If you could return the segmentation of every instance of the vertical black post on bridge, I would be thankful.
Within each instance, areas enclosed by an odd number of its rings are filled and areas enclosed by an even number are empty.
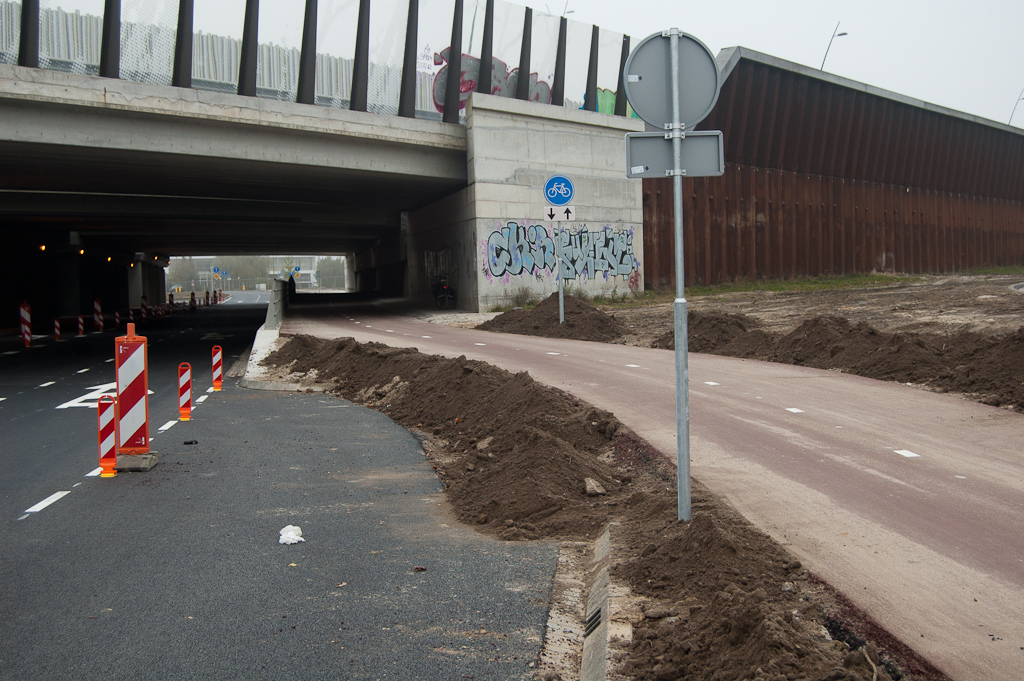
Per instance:
[[[462,66],[461,62],[462,48],[462,35],[464,11],[464,0],[456,0],[455,5],[452,30],[447,69],[444,109],[442,120],[447,123],[459,123],[461,92],[461,78]]]
[[[300,58],[298,83],[296,99],[297,103],[315,104],[316,59],[316,43],[318,4],[317,0],[306,0]]]
[[[368,74],[369,62],[368,58],[370,19],[370,0],[360,0],[353,67],[352,84],[350,99],[350,110],[367,112],[368,98]]]
[[[237,94],[244,96],[256,96],[258,44],[258,28],[259,6],[258,0],[246,0],[240,61]]]
[[[563,15],[560,20],[558,39],[556,50],[556,62],[551,94],[551,105],[564,106],[564,92],[565,70],[566,48],[567,24],[567,18]]]
[[[492,94],[493,66],[493,42],[494,0],[486,0],[485,19],[480,59],[480,67],[475,91],[485,94]]]
[[[418,33],[418,0],[409,0],[407,22],[406,36],[398,115],[404,117],[415,118],[416,78],[416,68]]]
[[[23,67],[38,68],[39,64],[39,25],[40,11],[39,0],[23,0],[22,7],[18,65]]]
[[[585,99],[584,110],[596,112],[598,110],[597,103],[597,81],[600,29],[595,24],[592,28],[592,36],[590,58],[585,95]]]
[[[623,39],[622,48],[618,73],[618,82],[616,94],[615,108],[614,115],[623,117],[627,115],[627,100],[625,94],[624,82],[623,75],[626,61],[630,52],[630,37],[624,34]]]
[[[519,65],[518,70],[515,98],[524,101],[529,100],[530,86],[530,55],[532,47],[532,8],[525,8],[524,24]]]
[[[172,81],[173,86],[185,88],[190,88],[191,84],[194,31],[194,0],[180,0],[177,25]]]
[[[120,24],[121,4],[120,0],[105,0],[102,28],[102,36],[99,73],[100,77],[119,78],[120,74]]]

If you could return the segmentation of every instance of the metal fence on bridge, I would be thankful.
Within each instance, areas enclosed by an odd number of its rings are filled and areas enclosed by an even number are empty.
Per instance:
[[[497,0],[307,0],[303,3],[227,0],[194,8],[194,0],[122,0],[119,16],[105,16],[103,0],[0,0],[0,62],[164,85],[175,85],[395,115],[456,121],[471,90],[624,116],[629,112],[620,85],[622,61],[628,53],[629,37]],[[491,82],[480,82],[480,63],[491,62]],[[449,87],[448,72],[461,74]],[[530,74],[521,83],[519,72]]]

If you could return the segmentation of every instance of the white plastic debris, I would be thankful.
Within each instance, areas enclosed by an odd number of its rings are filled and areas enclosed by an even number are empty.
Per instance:
[[[302,536],[302,531],[299,526],[289,525],[280,530],[279,544],[293,544],[306,541]]]

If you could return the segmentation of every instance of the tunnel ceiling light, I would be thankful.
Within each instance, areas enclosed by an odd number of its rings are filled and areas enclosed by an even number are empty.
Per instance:
[[[84,255],[84,249],[80,249],[79,253],[80,255]]]
[[[39,247],[41,251],[45,251],[46,250],[46,246],[44,243],[43,245],[39,245],[41,246]]]
[[[112,258],[113,257],[109,256],[107,258],[107,262],[111,262]]]

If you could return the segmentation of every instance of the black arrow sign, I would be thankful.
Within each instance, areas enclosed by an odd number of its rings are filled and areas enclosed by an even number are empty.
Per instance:
[[[549,216],[548,214],[549,220],[554,220],[555,216],[553,209],[549,209]]]
[[[570,208],[566,208],[564,212],[565,212],[566,218],[567,220],[571,218],[572,216],[572,211]]]

